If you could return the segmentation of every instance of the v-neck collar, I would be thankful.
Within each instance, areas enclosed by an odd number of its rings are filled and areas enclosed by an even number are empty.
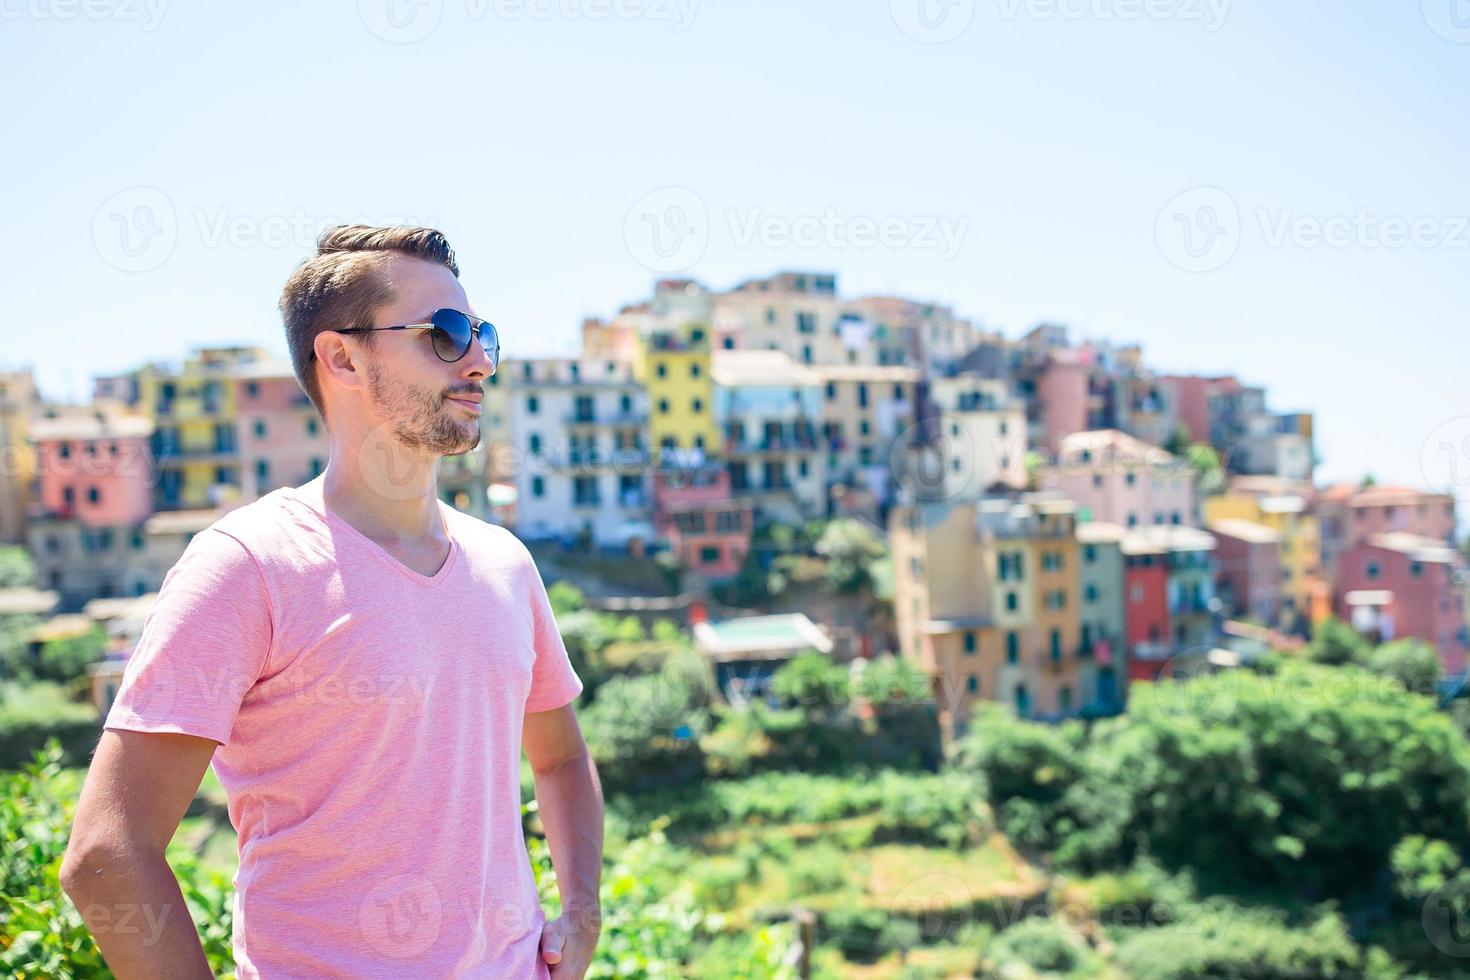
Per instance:
[[[424,575],[411,568],[391,554],[378,543],[331,510],[326,504],[324,496],[324,474],[298,488],[296,496],[323,517],[327,523],[362,544],[381,561],[395,569],[406,578],[417,584],[428,587],[438,586],[448,576],[456,564],[460,549],[459,542],[451,531],[448,516],[444,513],[446,506],[441,501],[435,500],[450,545],[448,554],[437,572],[429,576]]]

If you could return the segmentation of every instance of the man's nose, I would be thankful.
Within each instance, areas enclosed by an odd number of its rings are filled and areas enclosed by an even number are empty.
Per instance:
[[[481,381],[494,373],[496,366],[489,354],[484,348],[477,335],[471,339],[470,348],[467,352],[462,366],[464,375]]]

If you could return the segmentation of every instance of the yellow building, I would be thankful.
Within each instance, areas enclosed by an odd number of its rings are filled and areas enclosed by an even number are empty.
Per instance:
[[[1205,498],[1203,509],[1206,523],[1236,518],[1267,526],[1280,534],[1282,589],[1282,627],[1288,630],[1302,631],[1304,627],[1315,623],[1330,610],[1321,600],[1322,589],[1320,529],[1317,516],[1307,513],[1305,499],[1296,495],[1258,495],[1232,490],[1223,494]]]
[[[711,349],[707,326],[692,322],[676,330],[656,331],[640,338],[638,355],[634,363],[634,377],[648,392],[649,414],[648,428],[651,445],[655,450],[699,448],[708,454],[721,452],[723,442],[713,407],[713,382],[711,376]]]
[[[1027,539],[1033,564],[1035,614],[1031,633],[1033,656],[1038,664],[1036,706],[1043,714],[1072,715],[1082,706],[1078,682],[1078,657],[1080,646],[1080,599],[1078,545],[1076,535],[1076,504],[1066,499],[1038,499],[1030,505],[1032,511]]]
[[[930,675],[946,739],[963,734],[977,700],[1000,702],[1026,717],[1057,717],[1076,713],[1083,707],[1079,667],[1079,572],[1074,507],[1069,501],[988,499],[980,501],[951,499],[896,507],[890,514],[890,545],[894,567],[896,624],[902,652]]]
[[[31,501],[32,486],[36,477],[35,455],[29,439],[28,422],[41,402],[31,372],[26,370],[0,374],[0,542],[15,544],[25,542],[26,506]]]
[[[239,455],[236,437],[236,386],[233,380],[238,367],[270,360],[269,353],[260,348],[250,347],[201,348],[179,369],[165,365],[149,365],[136,374],[139,408],[155,423],[152,450],[157,468],[155,498],[157,509],[167,510],[217,507],[237,499],[240,493]]]

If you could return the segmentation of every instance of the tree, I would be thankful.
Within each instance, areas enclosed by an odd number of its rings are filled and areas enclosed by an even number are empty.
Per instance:
[[[884,542],[866,524],[850,519],[837,519],[828,523],[815,545],[815,551],[827,560],[825,579],[829,590],[841,594],[852,594],[873,587],[872,564],[886,557],[887,551]]]
[[[23,547],[0,547],[0,588],[15,588],[34,587],[36,571],[34,562],[30,555]]]
[[[1442,675],[1442,665],[1436,650],[1421,640],[1409,637],[1384,644],[1372,652],[1367,662],[1370,669],[1398,680],[1408,691],[1438,699],[1438,684]]]
[[[1337,666],[1352,663],[1365,664],[1372,647],[1367,640],[1348,624],[1335,617],[1329,617],[1317,627],[1312,640],[1307,649],[1311,659],[1320,664]]]

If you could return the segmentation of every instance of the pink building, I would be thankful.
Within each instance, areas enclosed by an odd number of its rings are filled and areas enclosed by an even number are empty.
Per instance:
[[[1359,629],[1381,641],[1402,637],[1418,637],[1436,648],[1447,674],[1464,673],[1470,646],[1464,607],[1464,566],[1457,552],[1440,540],[1403,532],[1374,535],[1365,543],[1351,547],[1340,557],[1336,596],[1339,615]]]
[[[730,578],[738,573],[745,559],[754,525],[751,501],[732,497],[728,469],[723,465],[714,464],[693,468],[671,468],[654,472],[654,519],[658,535],[668,541],[683,566],[712,579]]]
[[[140,524],[152,511],[153,466],[148,443],[154,424],[146,417],[99,410],[35,419],[29,429],[37,450],[39,505],[44,515],[75,520],[88,527],[125,527]]]
[[[260,364],[242,368],[236,380],[236,432],[244,500],[254,499],[282,486],[298,486],[310,480],[325,469],[329,453],[329,445],[324,424],[288,367],[270,364]]]
[[[1324,489],[1316,497],[1315,505],[1321,527],[1321,545],[1324,574],[1331,580],[1337,575],[1340,556],[1350,549],[1365,544],[1375,535],[1389,533],[1408,533],[1452,545],[1455,539],[1456,520],[1454,498],[1447,494],[1432,493],[1405,487],[1381,486],[1357,487],[1350,484],[1339,484]]]
[[[1176,421],[1187,429],[1191,441],[1195,443],[1211,444],[1213,423],[1217,411],[1212,407],[1216,399],[1237,393],[1241,387],[1234,376],[1209,377],[1194,375],[1170,375],[1159,377],[1156,384],[1170,393]]]
[[[1065,437],[1088,429],[1091,398],[1090,386],[1093,367],[1089,353],[1084,349],[1066,349],[1052,350],[1047,364],[1036,380],[1036,400],[1044,430],[1042,437],[1044,447],[1052,452],[1060,452]]]
[[[1082,519],[1100,520],[1131,528],[1164,525],[1198,526],[1193,473],[1185,463],[1160,448],[1113,429],[1073,433],[1062,440],[1056,464],[1039,473],[1040,490],[1057,492],[1086,509]]]
[[[1281,578],[1280,533],[1265,525],[1241,519],[1224,519],[1208,523],[1208,529],[1216,538],[1216,556],[1218,563],[1222,597],[1231,615],[1251,618],[1266,626],[1275,626],[1279,620],[1282,600]]]

